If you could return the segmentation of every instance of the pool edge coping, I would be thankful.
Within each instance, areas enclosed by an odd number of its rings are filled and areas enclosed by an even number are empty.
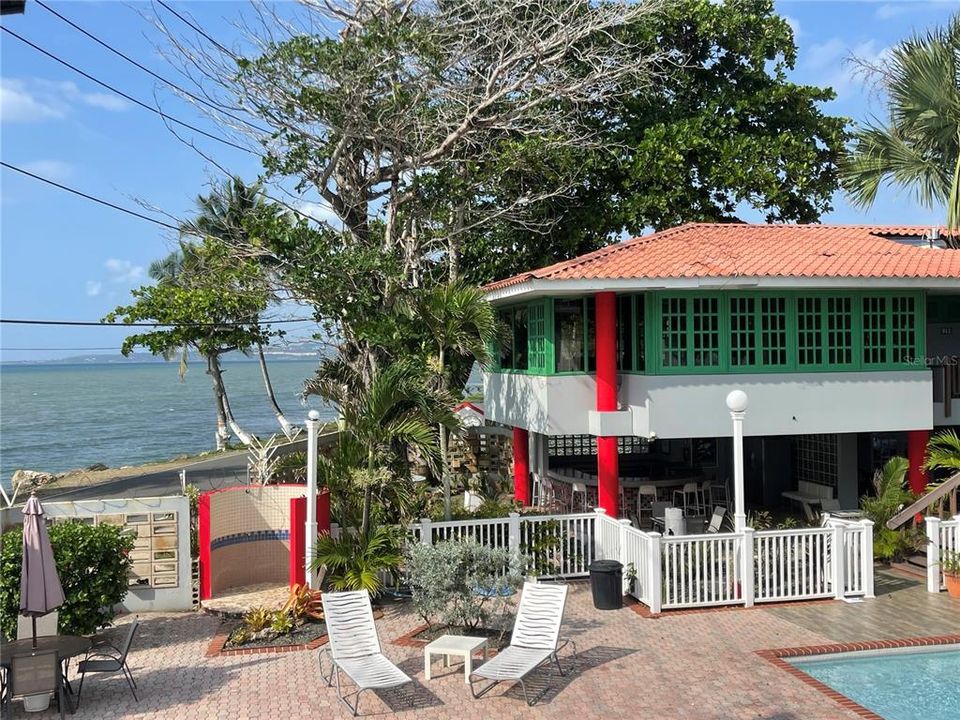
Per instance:
[[[926,647],[939,645],[960,644],[960,634],[946,635],[827,644],[759,650],[755,651],[757,655],[822,693],[844,708],[867,720],[885,720],[883,717],[845,696],[784,659],[792,658],[854,652],[860,651]]]

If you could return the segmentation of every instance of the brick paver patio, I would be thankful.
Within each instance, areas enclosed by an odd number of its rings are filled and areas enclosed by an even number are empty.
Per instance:
[[[862,604],[828,603],[667,615],[657,619],[643,618],[630,609],[602,612],[593,609],[587,583],[573,583],[563,633],[575,639],[581,655],[576,670],[565,679],[544,674],[533,684],[549,688],[535,708],[527,709],[517,689],[502,685],[480,700],[472,700],[457,664],[448,669],[436,664],[433,681],[424,681],[421,650],[389,643],[421,623],[407,604],[388,606],[378,626],[386,653],[416,680],[412,688],[398,692],[364,695],[360,714],[374,717],[473,718],[606,718],[627,716],[638,719],[701,720],[748,718],[767,720],[840,720],[858,717],[756,654],[757,650],[906,635],[960,633],[960,602],[927,594],[920,583],[878,572],[878,586],[887,592]],[[245,718],[350,717],[334,693],[319,680],[316,652],[205,658],[205,650],[222,621],[207,614],[142,615],[142,628],[130,660],[142,700],[136,704],[121,677],[89,677],[76,719],[169,718],[180,720],[241,720]],[[27,715],[16,702],[13,717],[55,718],[55,711]]]

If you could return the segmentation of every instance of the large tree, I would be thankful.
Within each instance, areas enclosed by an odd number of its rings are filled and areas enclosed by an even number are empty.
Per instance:
[[[862,207],[869,207],[874,203],[881,186],[886,183],[912,192],[920,204],[926,207],[945,207],[949,244],[960,249],[960,13],[945,26],[934,28],[898,43],[880,63],[865,67],[887,97],[888,115],[886,122],[865,123],[857,127],[849,154],[842,164],[843,184],[853,202]]]

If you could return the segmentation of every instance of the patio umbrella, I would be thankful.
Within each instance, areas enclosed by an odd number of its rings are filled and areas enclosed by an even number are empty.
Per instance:
[[[20,597],[20,613],[33,618],[33,647],[36,648],[37,639],[36,626],[36,618],[47,613],[63,604],[65,598],[57,572],[52,549],[43,516],[42,505],[35,495],[31,495],[23,510],[23,552]]]

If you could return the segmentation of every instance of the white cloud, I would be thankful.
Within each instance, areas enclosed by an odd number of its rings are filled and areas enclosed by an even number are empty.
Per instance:
[[[293,204],[297,211],[321,223],[325,223],[335,228],[343,227],[340,219],[329,205],[324,202],[316,202],[302,201]]]
[[[105,261],[104,266],[108,272],[110,281],[114,283],[132,283],[136,282],[142,278],[144,274],[144,267],[133,263],[128,260],[110,258]]]
[[[794,38],[795,42],[801,35],[801,28],[800,24],[798,20],[790,16],[784,15],[783,18],[793,31]]]
[[[838,37],[834,37],[824,42],[812,44],[804,54],[803,66],[811,70],[820,70],[833,67],[841,61],[848,49],[846,43]]]
[[[874,65],[882,62],[891,49],[876,39],[871,39],[852,45],[836,36],[823,42],[812,45],[806,53],[802,63],[803,68],[816,74],[814,84],[832,87],[840,98],[849,95],[855,88],[861,88],[864,93],[868,93],[863,75],[863,64]]]
[[[875,10],[875,18],[881,20],[887,20],[932,9],[939,5],[942,7],[945,3],[927,2],[916,0],[903,0],[899,2],[884,3]]]
[[[65,114],[64,110],[35,97],[28,91],[24,82],[13,78],[0,78],[0,118],[4,122],[16,123],[21,122],[34,122],[52,118],[62,118]]]
[[[86,283],[86,292],[87,296],[94,297],[98,296],[102,290],[102,283],[98,281],[88,280]]]
[[[72,176],[74,168],[70,163],[58,160],[37,160],[24,163],[21,166],[26,170],[47,179],[61,182],[67,180]]]
[[[129,103],[116,95],[99,92],[85,92],[72,81],[53,81],[38,79],[0,78],[0,116],[4,122],[35,122],[66,117],[75,107],[84,105],[113,112],[123,111],[130,107]]]

